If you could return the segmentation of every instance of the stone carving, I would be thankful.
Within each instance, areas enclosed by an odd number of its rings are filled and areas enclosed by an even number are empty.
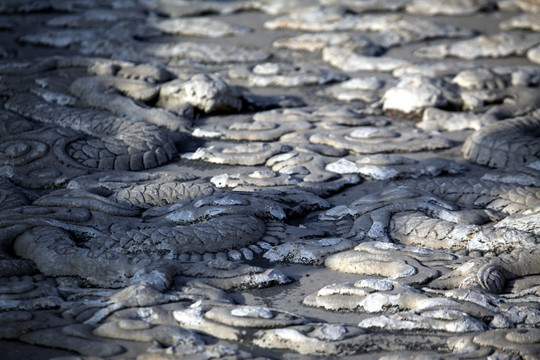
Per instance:
[[[462,173],[466,171],[465,167],[457,163],[438,158],[429,158],[420,162],[403,156],[390,154],[376,154],[362,157],[354,162],[349,160],[342,159],[326,165],[327,170],[342,174],[348,174],[352,173],[361,175],[365,178],[379,180],[384,180],[404,178],[416,178],[422,176],[436,176],[443,173],[456,174]]]
[[[233,25],[217,20],[213,20],[203,17],[192,17],[190,18],[181,18],[169,19],[155,22],[154,26],[161,31],[168,34],[214,37],[218,37],[240,35],[246,34],[251,31],[247,28]]]
[[[334,46],[348,48],[352,48],[356,50],[356,52],[367,56],[374,56],[381,55],[384,49],[366,36],[355,33],[325,33],[303,34],[295,37],[283,39],[278,39],[272,45],[277,48],[285,48],[293,50],[308,51],[310,52],[321,51],[328,47]]]
[[[539,351],[540,295],[540,167],[538,138],[540,97],[538,2],[534,0],[324,0],[202,1],[188,0],[40,1],[4,0],[0,6],[0,340],[20,357],[131,359],[238,359],[332,357],[396,359],[445,358],[534,359]]]
[[[70,87],[70,91],[89,106],[109,111],[116,115],[129,117],[135,120],[140,119],[152,124],[164,127],[174,131],[188,129],[191,125],[191,121],[162,109],[154,108],[149,109],[139,105],[132,100],[123,96],[114,93],[115,89],[131,95],[135,100],[148,102],[154,99],[158,96],[159,89],[148,88],[145,82],[139,84],[136,80],[124,81],[120,81],[103,77],[89,77],[75,80]]]
[[[169,161],[175,153],[176,149],[168,134],[156,126],[132,119],[116,117],[110,114],[90,109],[81,110],[49,103],[32,94],[27,93],[13,96],[5,105],[7,109],[34,120],[68,128],[96,138],[96,140],[89,143],[83,139],[79,141],[72,141],[67,144],[67,150],[75,162],[89,168],[129,170],[141,170],[155,167]]]
[[[465,158],[473,162],[494,167],[501,167],[512,164],[517,164],[529,161],[537,160],[540,149],[538,130],[538,125],[540,121],[537,114],[530,116],[506,120],[501,122],[494,123],[484,127],[470,136],[463,146],[462,150]]]
[[[460,37],[472,35],[470,31],[463,30],[455,26],[438,23],[427,20],[391,14],[357,15],[347,14],[344,8],[334,7],[316,7],[303,12],[295,12],[266,22],[265,27],[269,29],[289,29],[309,31],[365,31],[376,32],[375,37],[376,41],[386,47],[433,38],[446,37]]]
[[[262,61],[268,59],[269,54],[259,49],[235,46],[226,46],[218,44],[207,44],[195,42],[180,42],[182,43],[155,45],[151,46],[151,50],[146,51],[163,59],[170,59],[170,63],[174,65],[180,60],[187,60],[211,64],[235,63],[246,62],[253,62]]]
[[[171,273],[166,268],[176,263],[177,270],[184,258],[191,255],[192,261],[197,261],[197,254],[201,255],[205,252],[216,253],[254,244],[262,238],[264,231],[264,223],[255,217],[246,217],[236,214],[225,215],[219,207],[230,206],[249,207],[251,201],[239,194],[231,197],[211,195],[196,202],[191,209],[177,208],[173,203],[170,212],[164,209],[154,213],[150,210],[145,213],[155,220],[147,223],[135,220],[134,224],[122,223],[121,216],[135,216],[138,211],[132,207],[80,190],[60,190],[37,200],[33,205],[50,208],[52,219],[62,220],[62,206],[73,204],[80,210],[73,213],[74,217],[64,214],[63,219],[72,221],[59,228],[48,225],[46,212],[41,212],[42,219],[34,222],[34,226],[22,231],[13,245],[16,253],[23,258],[32,259],[41,271],[50,275],[77,275],[99,284],[122,284],[132,281],[139,281],[139,277],[154,270],[158,272]],[[284,210],[270,201],[253,199],[257,204],[257,212],[269,211],[267,216],[281,220],[285,217]],[[79,247],[68,230],[85,232],[92,238],[86,242],[85,247]],[[13,213],[18,209],[13,209],[5,214],[7,220],[10,214],[13,220],[5,221],[6,225],[22,223]],[[108,215],[113,226],[105,230],[102,216]],[[94,222],[95,229],[73,223],[82,221]],[[207,218],[206,222],[200,224],[186,225],[202,217]],[[98,264],[100,270],[89,274],[88,268]],[[160,282],[160,275],[151,275],[153,280]],[[149,260],[154,258],[154,265],[150,266]],[[65,261],[72,263],[69,267],[64,266]],[[231,244],[224,242],[228,235]],[[55,214],[54,207],[60,212]],[[103,231],[110,232],[106,236]]]
[[[350,102],[348,101],[360,100],[369,103],[377,102],[380,98],[379,90],[385,86],[385,82],[375,77],[367,77],[365,78],[355,78],[322,90],[319,94],[333,97],[339,100]]]
[[[426,108],[423,113],[421,122],[417,123],[416,126],[421,129],[427,131],[437,131],[439,130],[454,131],[470,129],[474,130],[478,130],[498,120],[494,116],[472,113],[446,111],[438,108]]]
[[[432,15],[469,15],[478,12],[492,10],[495,5],[491,0],[458,0],[446,2],[440,1],[431,2],[424,0],[414,0],[404,8],[410,13]]]
[[[235,165],[259,165],[263,164],[271,157],[277,154],[291,150],[288,146],[258,142],[254,142],[247,144],[238,144],[234,147],[214,146],[207,148],[200,148],[195,152],[182,155],[183,159],[194,160],[204,160],[213,163]]]
[[[500,23],[499,27],[504,30],[517,29],[529,29],[535,31],[540,31],[540,28],[538,24],[538,20],[540,20],[538,14],[530,13],[526,13],[511,18],[507,20]]]
[[[382,58],[364,55],[352,49],[337,47],[328,47],[323,50],[322,56],[323,60],[343,71],[392,71],[398,68],[406,66],[410,64],[409,62],[403,59],[384,57]]]
[[[422,75],[430,77],[434,77],[455,75],[460,72],[466,70],[474,69],[479,67],[478,64],[468,61],[457,61],[449,63],[441,62],[413,64],[395,69],[392,73],[393,76],[399,78],[408,75]]]
[[[196,136],[211,138],[219,138],[231,140],[262,141],[277,141],[283,136],[289,133],[300,132],[313,128],[313,125],[306,121],[277,122],[261,120],[257,120],[252,122],[236,122],[229,125],[221,123],[211,126],[200,126],[192,133]]]
[[[160,96],[158,104],[163,107],[173,109],[188,104],[206,113],[218,111],[239,111],[242,107],[241,92],[236,88],[226,83],[222,77],[216,75],[212,76],[204,74],[197,74],[187,81],[178,80],[167,83],[161,87]]]
[[[443,58],[449,56],[453,56],[465,59],[474,59],[484,57],[501,57],[515,55],[521,55],[533,46],[538,44],[540,38],[536,35],[527,36],[519,34],[501,33],[489,36],[483,35],[467,40],[463,40],[447,45],[444,44],[421,48],[415,52],[415,56],[430,58]]]
[[[450,140],[420,131],[412,131],[402,130],[397,127],[382,127],[365,126],[353,128],[338,128],[326,133],[316,133],[309,138],[311,142],[317,144],[326,144],[341,149],[346,149],[358,154],[369,154],[389,152],[410,152],[428,150],[442,149],[451,147],[453,144]]]
[[[535,46],[528,50],[527,55],[528,59],[535,63],[540,63],[540,46]]]
[[[387,110],[397,110],[406,113],[420,110],[426,107],[459,107],[461,100],[456,87],[449,83],[443,80],[435,79],[419,75],[411,75],[405,77],[394,87],[387,90],[383,96],[383,108]]]
[[[229,71],[229,76],[234,79],[240,79],[244,80],[247,86],[255,87],[281,86],[286,87],[294,87],[310,85],[320,85],[333,82],[338,82],[348,79],[348,76],[325,69],[311,66],[305,66],[293,64],[273,63],[263,63],[254,66],[253,68],[243,68],[237,67]]]

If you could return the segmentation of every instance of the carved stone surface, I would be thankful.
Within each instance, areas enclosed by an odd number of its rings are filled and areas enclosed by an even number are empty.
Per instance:
[[[489,0],[460,0],[442,1],[440,0],[431,2],[424,0],[414,0],[405,7],[406,11],[412,13],[430,15],[470,15],[478,12],[491,10],[495,6],[493,2]]]
[[[448,56],[453,56],[465,59],[474,59],[484,57],[502,57],[514,55],[521,55],[533,46],[540,42],[540,37],[536,34],[532,35],[528,35],[505,33],[499,33],[489,36],[483,35],[467,40],[463,40],[446,45],[435,45],[428,47],[420,48],[416,53],[417,56],[429,58],[442,58]]]
[[[537,359],[540,351],[540,63],[539,6],[536,0],[261,0],[207,1],[185,0],[3,0],[0,5],[0,358],[111,359],[292,359],[309,358],[396,359]]]

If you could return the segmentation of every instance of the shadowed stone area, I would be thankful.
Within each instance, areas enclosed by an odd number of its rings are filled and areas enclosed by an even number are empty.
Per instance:
[[[326,359],[540,359],[540,4],[534,0],[181,0],[4,0],[0,2],[0,351],[2,359]]]

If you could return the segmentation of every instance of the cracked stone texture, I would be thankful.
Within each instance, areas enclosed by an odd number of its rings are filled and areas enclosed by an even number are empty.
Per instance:
[[[540,73],[539,2],[534,0],[270,0],[254,1],[136,0],[40,1],[8,0],[0,2],[0,349],[3,358],[112,359],[293,359],[338,357],[348,359],[538,359],[540,350]]]

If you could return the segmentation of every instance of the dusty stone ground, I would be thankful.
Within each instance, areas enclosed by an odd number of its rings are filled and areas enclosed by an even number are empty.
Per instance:
[[[0,2],[0,351],[5,359],[249,359],[253,358],[444,359],[540,359],[540,189],[540,4],[534,0],[376,0],[200,1],[138,0],[41,1],[5,0]]]

